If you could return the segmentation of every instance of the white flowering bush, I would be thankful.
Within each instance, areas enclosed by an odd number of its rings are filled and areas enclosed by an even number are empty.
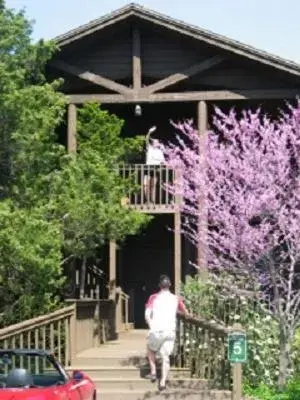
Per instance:
[[[296,329],[294,341],[292,347],[292,360],[294,372],[294,374],[298,379],[300,382],[300,361],[299,363],[300,357],[300,328],[299,328],[297,329]]]
[[[250,385],[256,386],[262,383],[269,385],[273,385],[278,379],[279,368],[278,364],[279,354],[279,331],[278,324],[269,313],[265,304],[251,300],[247,297],[237,294],[228,293],[222,286],[222,282],[219,278],[217,282],[212,275],[205,282],[195,278],[189,278],[182,288],[182,293],[188,307],[195,316],[199,315],[217,323],[227,326],[231,326],[235,323],[240,323],[246,331],[248,344],[248,361],[243,368],[245,381]],[[210,343],[191,343],[198,338],[196,336],[185,338],[186,351],[189,352],[198,347],[204,348]],[[224,357],[221,353],[217,357]],[[210,341],[215,339],[210,337]]]

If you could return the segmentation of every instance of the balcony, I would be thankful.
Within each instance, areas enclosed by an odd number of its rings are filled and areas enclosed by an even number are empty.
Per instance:
[[[165,166],[153,166],[142,164],[132,164],[130,165],[125,165],[120,167],[120,173],[122,177],[128,181],[128,191],[122,200],[123,205],[136,210],[146,213],[174,213],[176,209],[176,200],[174,196],[165,189],[174,182],[175,176],[175,171],[172,169]]]

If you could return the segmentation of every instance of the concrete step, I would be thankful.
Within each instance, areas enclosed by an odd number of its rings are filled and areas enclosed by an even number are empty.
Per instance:
[[[124,356],[112,355],[107,357],[79,357],[75,358],[73,362],[73,366],[77,368],[77,367],[82,365],[87,366],[97,366],[101,365],[109,367],[132,366],[137,366],[143,364],[147,362],[146,356],[142,355]]]
[[[150,373],[150,369],[148,365],[145,365],[139,368],[133,366],[121,367],[93,366],[74,366],[66,369],[68,371],[72,371],[76,369],[80,370],[87,374],[90,378],[95,379],[97,378],[102,379],[133,379],[144,378]],[[172,368],[170,372],[170,379],[177,379],[190,378],[190,370],[186,368]],[[161,369],[158,367],[157,372],[158,376],[160,376]]]
[[[107,378],[94,378],[93,381],[97,389],[98,390],[109,391],[118,390],[118,392],[127,391],[151,391],[156,390],[158,386],[158,382],[154,383],[147,379],[131,379],[121,378],[117,379]],[[207,389],[208,383],[206,380],[190,379],[173,379],[169,381],[168,387],[171,389],[177,389],[194,390],[194,391]]]
[[[120,359],[141,358],[145,358],[147,352],[145,347],[137,347],[139,346],[134,347],[133,345],[129,346],[111,345],[103,345],[103,347],[96,348],[92,350],[77,354],[75,359],[78,360],[86,359],[86,360],[90,359],[113,358]]]
[[[104,366],[111,367],[116,366],[114,367],[127,366],[139,366],[149,363],[145,354],[127,354],[126,355],[116,354],[112,354],[109,356],[82,357],[78,357],[74,359],[73,364],[74,368],[82,365],[87,366]],[[160,358],[161,357],[157,356],[157,364],[160,365]]]
[[[210,390],[212,391],[204,390],[199,391],[191,390],[183,390],[168,389],[164,392],[155,391],[141,391],[137,390],[133,391],[108,391],[106,390],[97,392],[97,400],[152,400],[161,400],[166,399],[171,400],[231,400],[231,392],[227,391],[218,391]]]

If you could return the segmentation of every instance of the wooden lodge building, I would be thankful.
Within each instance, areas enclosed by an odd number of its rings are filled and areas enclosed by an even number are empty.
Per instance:
[[[238,109],[261,106],[270,113],[276,113],[279,107],[284,106],[286,100],[293,101],[300,92],[300,65],[174,19],[135,4],[130,4],[125,7],[64,34],[55,39],[61,49],[49,64],[49,78],[64,77],[63,91],[68,96],[67,145],[70,152],[76,151],[76,109],[86,102],[97,101],[106,109],[125,119],[123,137],[146,133],[151,126],[158,126],[154,136],[164,142],[174,139],[174,129],[170,124],[170,119],[175,121],[192,118],[198,126],[200,136],[204,135],[216,105],[225,111],[234,105]],[[168,171],[161,171],[157,199],[153,205],[147,204],[142,193],[130,197],[131,206],[141,211],[153,214],[155,218],[141,235],[129,238],[121,247],[112,242],[109,246],[109,258],[106,272],[110,282],[114,282],[132,297],[132,318],[138,328],[143,326],[143,310],[145,298],[155,290],[159,275],[164,272],[170,275],[177,290],[180,282],[190,270],[189,261],[201,256],[201,248],[197,251],[190,246],[180,234],[181,217],[175,202],[160,190],[168,177]],[[144,164],[128,166],[143,180]],[[86,279],[87,289],[94,285],[92,275],[97,273],[96,269],[88,271]],[[136,105],[141,111],[141,115],[136,115]],[[81,296],[88,295],[82,292]]]

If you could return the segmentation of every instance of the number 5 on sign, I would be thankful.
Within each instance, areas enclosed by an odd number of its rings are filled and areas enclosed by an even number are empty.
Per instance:
[[[233,347],[233,351],[234,355],[239,356],[241,355],[243,350],[240,342],[235,342]]]
[[[247,341],[245,333],[241,332],[232,332],[228,334],[228,359],[230,363],[245,363],[247,360]]]

